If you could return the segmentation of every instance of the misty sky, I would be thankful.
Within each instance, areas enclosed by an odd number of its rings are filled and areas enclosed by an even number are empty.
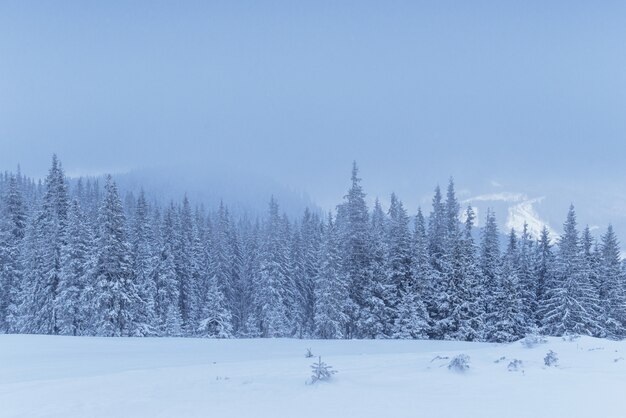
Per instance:
[[[626,222],[626,2],[531,1],[519,2],[316,1],[132,2],[50,2],[2,1],[0,7],[0,169],[12,169],[19,162],[26,174],[44,175],[52,153],[57,151],[69,174],[119,172],[159,165],[223,166],[232,171],[260,173],[294,189],[304,191],[325,208],[339,201],[347,187],[351,161],[358,160],[368,194],[386,196],[395,190],[412,210],[428,201],[433,186],[455,176],[463,199],[489,195],[497,201],[513,193],[522,194],[521,201],[537,200],[533,207],[558,228],[572,200],[586,223]]]

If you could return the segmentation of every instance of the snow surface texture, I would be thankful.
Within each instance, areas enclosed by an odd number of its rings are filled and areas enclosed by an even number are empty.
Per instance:
[[[17,335],[0,335],[0,414],[1,418],[24,417],[299,417],[495,417],[569,417],[624,417],[623,397],[626,392],[626,343],[584,337],[573,341],[550,337],[547,342],[528,348],[519,342],[509,344],[392,340],[309,340],[281,339],[225,340],[158,338],[135,339]],[[310,376],[311,359],[304,356],[308,347],[339,372],[328,381],[310,385],[304,384]],[[464,374],[448,370],[449,360],[460,354],[471,357],[471,366]],[[545,367],[544,358],[550,349],[559,355],[558,367]],[[509,365],[515,358],[523,363],[517,371],[509,371]]]

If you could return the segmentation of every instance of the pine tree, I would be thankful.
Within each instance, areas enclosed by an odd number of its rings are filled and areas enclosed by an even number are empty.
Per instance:
[[[290,328],[285,307],[285,288],[288,282],[286,269],[287,251],[286,244],[281,226],[278,205],[273,197],[270,201],[269,214],[265,230],[264,238],[261,250],[259,273],[257,280],[257,287],[256,302],[258,310],[257,317],[259,321],[261,336],[266,337],[276,337],[287,336]]]
[[[454,255],[454,263],[456,270],[453,280],[453,285],[454,292],[451,296],[452,300],[451,304],[452,310],[450,315],[451,331],[449,338],[457,340],[474,341],[480,339],[483,331],[485,314],[481,304],[482,297],[481,278],[477,257],[477,251],[472,234],[474,227],[475,214],[472,208],[468,206],[465,215],[465,223],[463,232]]]
[[[363,297],[364,305],[361,309],[358,327],[362,336],[366,338],[388,338],[392,335],[393,313],[392,301],[393,293],[390,283],[387,259],[389,241],[386,235],[386,218],[378,199],[376,199],[371,219],[370,240],[370,247],[368,251],[371,257],[369,276],[363,291]]]
[[[436,273],[431,265],[428,247],[429,243],[426,227],[426,223],[420,207],[418,210],[415,220],[415,226],[413,236],[413,249],[411,266],[415,292],[419,295],[420,299],[424,302],[427,309],[429,329],[428,327],[429,336],[431,333],[432,322],[430,318],[430,313],[435,311],[433,305],[435,301],[433,287],[437,278]]]
[[[174,207],[171,204],[164,217],[162,226],[156,234],[159,239],[157,244],[160,249],[157,262],[157,267],[154,272],[153,279],[156,292],[155,295],[155,313],[159,335],[164,336],[180,336],[182,331],[182,319],[178,303],[179,299],[179,290],[174,256],[172,248],[172,244],[176,239],[176,216]],[[160,223],[159,214],[156,211],[154,224],[156,229]]]
[[[602,236],[600,266],[600,292],[599,299],[603,302],[603,306],[600,310],[601,318],[601,322],[606,334],[610,338],[621,338],[626,336],[625,330],[626,324],[626,282],[622,268],[620,250],[618,241],[612,226],[610,224],[606,233]]]
[[[361,310],[365,303],[365,289],[370,278],[371,261],[369,227],[369,215],[365,199],[365,194],[361,185],[361,180],[358,176],[358,168],[355,161],[352,169],[351,186],[343,204],[338,208],[338,214],[336,222],[342,244],[342,273],[346,278],[348,287],[349,301],[346,305],[346,314],[349,319],[346,323],[345,336],[349,338],[360,337],[364,334],[359,327]]]
[[[22,245],[26,231],[27,222],[26,211],[17,177],[10,175],[8,187],[5,193],[3,204],[0,208],[0,332],[16,331],[15,324],[17,320],[19,298],[23,274],[22,251]]]
[[[322,244],[320,266],[315,288],[315,320],[317,337],[327,339],[335,339],[348,337],[344,332],[346,328],[346,323],[349,319],[345,312],[344,305],[348,299],[348,292],[341,268],[342,264],[338,232],[330,214],[329,214]]]
[[[58,317],[60,334],[71,335],[81,335],[88,332],[88,326],[92,314],[89,310],[89,299],[94,296],[92,286],[90,282],[93,266],[93,258],[90,252],[91,237],[85,226],[84,216],[78,203],[75,199],[71,206],[68,221],[68,231],[67,244],[63,248],[61,259],[62,268],[58,292],[58,300],[59,312]]]
[[[597,330],[599,325],[596,319],[598,315],[595,308],[596,295],[588,277],[584,273],[582,262],[582,253],[580,244],[574,207],[571,205],[564,227],[564,233],[559,242],[559,249],[555,267],[555,274],[551,283],[547,283],[547,289],[545,301],[542,308],[542,324],[544,333],[558,336],[570,333],[575,334],[593,335]]]
[[[156,285],[153,279],[158,262],[158,251],[156,247],[157,243],[153,234],[154,230],[150,225],[149,212],[149,207],[142,189],[134,206],[135,210],[133,217],[131,241],[133,260],[133,271],[142,308],[137,312],[138,316],[137,320],[139,327],[135,330],[138,335],[146,336],[155,335],[157,332],[158,322],[156,318],[155,307]]]
[[[529,330],[535,328],[536,320],[535,313],[538,309],[539,303],[537,299],[537,281],[536,279],[537,273],[535,269],[536,264],[535,259],[536,254],[535,243],[531,237],[528,228],[528,224],[524,223],[522,234],[519,241],[519,245],[517,261],[517,273],[519,281],[522,303],[525,324]]]
[[[493,327],[490,331],[490,340],[497,342],[511,342],[521,338],[526,334],[527,329],[525,320],[524,309],[522,304],[523,300],[519,277],[519,259],[517,237],[515,231],[511,230],[509,237],[509,243],[506,252],[503,257],[500,279],[495,294],[494,302],[495,308],[494,314],[492,319]]]
[[[554,281],[555,271],[555,256],[553,252],[551,240],[548,229],[544,225],[536,248],[535,265],[534,270],[536,275],[535,284],[535,298],[537,302],[537,307],[534,313],[534,326],[541,327],[543,320],[543,316],[544,310],[540,307],[544,306],[548,298],[547,292],[549,284]]]
[[[315,280],[318,274],[319,267],[318,264],[321,241],[321,223],[319,217],[306,208],[300,228],[299,241],[295,238],[293,246],[293,252],[301,258],[298,268],[301,269],[300,275],[300,279],[297,286],[301,327],[303,337],[309,337],[314,335],[315,327],[314,319],[315,309]]]
[[[200,336],[211,338],[229,338],[232,336],[231,313],[227,310],[224,297],[220,290],[215,277],[210,283],[206,303],[203,308],[202,313],[202,318],[198,330]]]
[[[489,210],[487,214],[485,226],[482,230],[480,253],[480,267],[482,283],[481,288],[481,299],[482,308],[485,313],[484,333],[483,338],[489,340],[493,340],[493,330],[498,319],[497,315],[498,309],[497,295],[499,290],[501,273],[499,239],[498,230],[496,222],[495,215]]]
[[[58,295],[62,264],[61,257],[67,238],[67,229],[69,202],[69,196],[63,170],[55,154],[52,161],[52,166],[45,181],[45,191],[41,205],[31,225],[27,228],[26,245],[26,271],[20,297],[20,331],[25,332],[49,334],[57,334],[61,331],[58,319],[59,314]]]
[[[97,248],[95,272],[96,288],[96,313],[95,328],[99,336],[129,336],[134,334],[138,326],[137,321],[137,311],[139,307],[140,299],[132,268],[131,249],[126,236],[125,216],[116,186],[111,177],[107,176],[105,188],[105,194],[99,216],[100,232]]]

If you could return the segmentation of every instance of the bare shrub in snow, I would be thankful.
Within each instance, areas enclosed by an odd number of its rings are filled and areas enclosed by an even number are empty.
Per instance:
[[[460,354],[452,359],[448,365],[448,369],[453,371],[462,373],[467,371],[470,367],[470,357],[464,354]]]
[[[514,372],[518,371],[523,370],[523,363],[521,360],[517,359],[513,359],[508,365],[508,371]]]
[[[311,349],[307,347],[305,356],[306,358],[310,358],[314,357],[314,356]]]
[[[544,361],[545,365],[549,367],[556,366],[558,365],[558,358],[557,353],[551,350],[550,349],[544,358]]]
[[[311,368],[313,373],[310,380],[309,384],[313,384],[320,381],[325,381],[330,379],[333,375],[337,373],[337,371],[332,369],[332,367],[323,362],[319,356],[317,362],[311,365]]]

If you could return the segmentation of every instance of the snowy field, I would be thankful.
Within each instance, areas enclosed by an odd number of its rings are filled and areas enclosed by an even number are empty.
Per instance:
[[[0,335],[0,417],[273,417],[495,417],[621,417],[626,416],[624,398],[626,391],[626,343],[587,338],[571,341],[555,338],[529,349],[520,343],[500,344],[425,341],[328,341],[287,339],[265,340],[141,339]],[[307,347],[340,372],[329,381],[307,386],[312,360],[304,357]],[[465,374],[448,371],[448,360],[436,357],[453,357],[461,353],[470,355],[471,367]],[[545,367],[544,358],[549,349],[558,354],[559,366]],[[523,366],[519,371],[508,371],[512,359],[522,360]]]

